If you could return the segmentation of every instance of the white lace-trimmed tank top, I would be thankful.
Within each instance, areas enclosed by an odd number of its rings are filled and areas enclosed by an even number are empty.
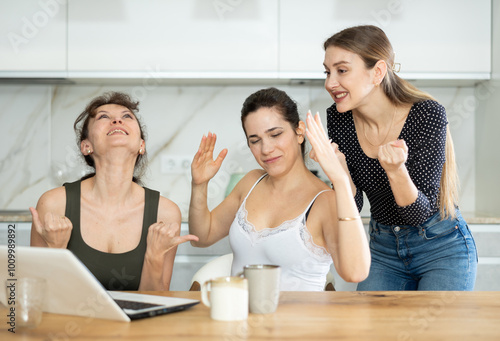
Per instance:
[[[259,231],[247,220],[248,213],[245,207],[247,198],[255,187],[267,174],[263,174],[252,187],[242,203],[230,228],[229,235],[229,240],[233,253],[232,276],[240,273],[246,264],[272,264],[281,266],[280,291],[323,291],[327,274],[333,261],[328,251],[324,248],[315,244],[306,226],[307,213],[318,196],[327,190],[319,192],[310,203],[304,212],[294,219],[286,221],[277,227],[264,229]]]

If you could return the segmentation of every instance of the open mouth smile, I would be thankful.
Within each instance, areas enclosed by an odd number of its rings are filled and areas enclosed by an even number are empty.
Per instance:
[[[107,137],[108,136],[116,134],[128,135],[129,134],[125,131],[121,129],[114,129],[110,131],[107,133]]]

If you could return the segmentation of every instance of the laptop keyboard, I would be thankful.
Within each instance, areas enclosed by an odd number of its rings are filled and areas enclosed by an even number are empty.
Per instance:
[[[146,308],[157,307],[161,305],[155,304],[140,302],[115,299],[115,301],[122,309],[137,310],[148,309]]]

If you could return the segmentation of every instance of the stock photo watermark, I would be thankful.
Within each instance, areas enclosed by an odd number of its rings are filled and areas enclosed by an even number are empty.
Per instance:
[[[134,86],[131,91],[131,96],[137,100],[141,101],[145,100],[150,92],[158,88],[162,84],[162,80],[160,67],[156,64],[155,68],[147,67],[145,76],[142,79],[141,85]]]
[[[370,13],[374,20],[369,22],[368,24],[377,26],[381,27],[385,27],[389,25],[393,19],[393,17],[398,15],[402,13],[405,8],[408,4],[416,0],[390,0],[385,7],[379,10],[372,10]]]
[[[61,7],[66,6],[68,0],[41,0],[37,3],[39,8],[35,13],[30,16],[23,16],[20,20],[19,25],[15,31],[10,31],[7,33],[7,37],[15,53],[19,53],[21,47],[27,44],[39,34],[61,10]]]
[[[471,118],[477,111],[482,101],[487,101],[493,97],[499,90],[499,85],[493,82],[485,81],[479,83],[474,86],[474,94],[463,97],[465,98],[460,102],[454,103],[448,111],[448,115],[449,119],[450,127],[458,127],[463,124],[463,122]]]
[[[7,323],[9,327],[8,331],[15,334],[16,326],[16,298],[17,290],[16,283],[17,285],[16,270],[16,224],[9,224],[7,231],[8,243],[8,247],[7,252],[8,252],[6,265],[7,269],[8,278],[5,283],[7,295],[7,302],[8,312],[7,316],[8,320]]]
[[[229,13],[233,12],[236,8],[242,4],[244,0],[214,0],[212,3],[214,10],[218,16],[220,20],[225,20],[225,17],[227,13]]]
[[[230,341],[245,340],[253,334],[253,330],[261,329],[264,323],[264,314],[250,314],[247,320],[238,323],[232,332],[225,332],[223,339],[225,341]]]
[[[77,308],[78,315],[85,317],[84,321],[80,319],[66,322],[64,326],[63,331],[54,333],[50,332],[47,336],[49,340],[69,340],[81,334],[83,330],[83,328],[93,322],[96,317],[98,312],[102,311],[107,304],[109,298],[105,295],[101,293],[94,297],[87,297],[86,301],[81,303]]]
[[[456,300],[460,293],[455,291],[442,291],[440,297],[431,301],[429,305],[411,313],[408,319],[408,324],[413,327],[417,327],[418,329],[416,333],[420,336],[431,327],[431,324],[437,320],[439,316],[443,314],[447,308]],[[414,341],[414,335],[407,331],[402,331],[398,334],[397,341]]]

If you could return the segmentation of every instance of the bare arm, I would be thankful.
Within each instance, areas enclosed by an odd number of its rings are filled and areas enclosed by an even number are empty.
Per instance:
[[[344,154],[338,150],[338,145],[333,142],[331,142],[331,143],[336,155],[340,162],[344,170],[347,175],[349,180],[349,184],[351,188],[352,194],[353,192],[353,197],[356,196],[357,190],[357,189],[351,177]]]
[[[313,118],[309,112],[307,119],[307,135],[311,144],[316,152],[316,157],[323,170],[332,182],[335,189],[335,196],[330,198],[322,215],[322,228],[327,246],[331,254],[337,271],[342,278],[350,282],[359,282],[365,279],[368,275],[371,259],[365,231],[353,196],[350,178],[330,142],[322,125],[319,115]]]
[[[191,234],[198,236],[199,240],[190,242],[192,245],[198,247],[206,247],[213,244],[227,235],[232,221],[236,213],[239,201],[237,193],[239,188],[238,184],[228,197],[216,208],[212,212],[208,208],[207,202],[208,196],[208,186],[209,180],[213,178],[220,168],[223,160],[227,154],[226,148],[220,152],[216,160],[212,159],[217,135],[209,133],[207,137],[203,136],[199,149],[196,154],[191,165],[192,177],[192,187],[189,214],[189,230]]]
[[[177,205],[164,197],[160,197],[158,217],[158,222],[150,226],[148,230],[146,254],[145,253],[140,285],[138,290],[161,290],[159,291],[169,290],[175,257],[178,245],[185,242],[197,240],[197,237],[190,235],[180,236],[181,213]]]
[[[35,246],[58,248],[66,248],[70,238],[72,229],[72,224],[70,220],[64,216],[65,212],[65,201],[66,199],[64,187],[59,187],[43,194],[38,201],[36,209],[30,206],[32,216],[31,238],[30,245]]]
[[[336,143],[332,142],[331,141],[331,145],[334,150],[336,155],[345,171],[348,176],[350,185],[354,197],[357,193],[357,189],[351,177],[344,154],[338,149],[338,145]],[[313,160],[319,163],[319,161],[316,156],[316,153],[313,146],[313,148],[309,153],[309,157]]]
[[[368,275],[371,261],[371,257],[367,237],[364,227],[360,218],[353,220],[339,220],[339,218],[354,217],[345,215],[344,217],[343,212],[351,212],[354,210],[357,214],[357,208],[353,199],[349,200],[350,186],[346,183],[342,184],[338,183],[335,187],[335,197],[329,201],[328,207],[325,211],[329,213],[322,222],[323,234],[329,251],[332,255],[335,267],[339,275],[347,282],[362,282]]]

